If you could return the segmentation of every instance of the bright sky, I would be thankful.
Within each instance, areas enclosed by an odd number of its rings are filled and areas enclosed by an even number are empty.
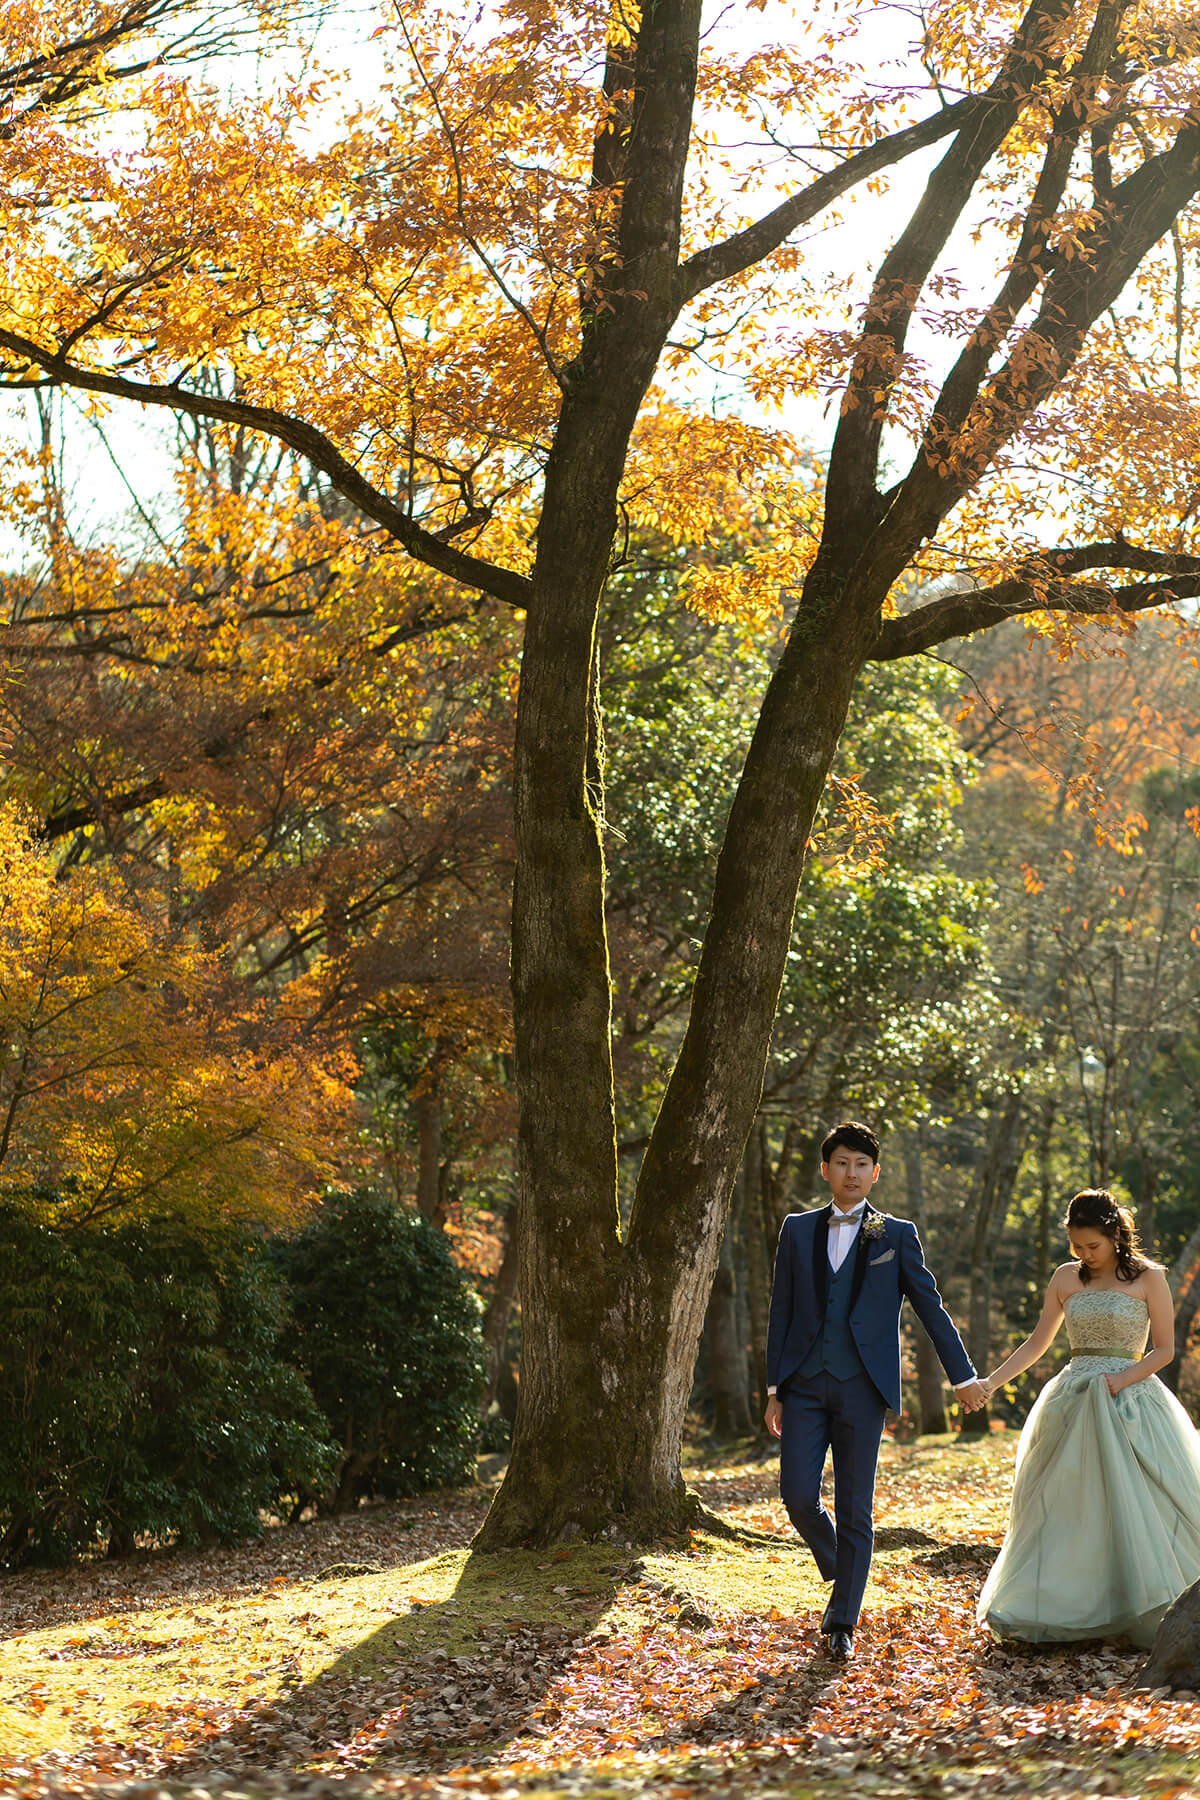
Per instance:
[[[117,407],[94,420],[80,400],[67,394],[58,413],[75,526],[82,537],[108,536],[123,517],[136,532],[138,507],[152,513],[161,499],[174,422],[162,413],[144,416],[132,407]],[[735,0],[730,4],[712,4],[706,30],[713,47],[725,41],[743,52],[790,36],[792,42],[812,32],[817,11],[856,19],[854,51],[866,74],[890,84],[900,79],[905,64],[912,69],[913,14],[902,4],[848,9],[838,0],[818,0],[817,6],[771,5],[761,12]],[[267,59],[249,54],[224,61],[216,72],[231,91],[250,92],[310,72],[314,62],[343,72],[350,98],[369,102],[375,91],[380,54],[369,37],[380,15],[372,6],[334,6],[320,24],[309,51]],[[859,197],[844,207],[845,222],[811,232],[807,246],[819,279],[833,285],[842,275],[878,261],[898,220],[906,216],[942,146],[902,165],[890,175],[888,198]],[[689,389],[699,403],[753,416],[754,406],[736,374],[719,378],[698,368]],[[784,423],[817,446],[828,437],[829,423],[816,404],[795,407]],[[777,179],[780,194],[797,172],[781,161]],[[978,264],[980,254],[964,241],[960,256]],[[0,558],[13,555],[0,523]],[[7,410],[16,423],[22,403],[9,401]]]

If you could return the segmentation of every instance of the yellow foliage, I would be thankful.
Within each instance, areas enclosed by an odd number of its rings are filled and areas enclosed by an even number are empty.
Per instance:
[[[327,1144],[332,1127],[346,1112],[345,1070],[317,1057],[298,1041],[265,1030],[253,1012],[215,1005],[225,984],[213,958],[174,931],[104,870],[84,866],[64,878],[30,836],[29,821],[13,803],[0,808],[0,1195],[59,1222],[178,1209],[254,1217],[287,1212],[302,1202],[329,1168]]]
[[[530,571],[540,481],[590,307],[628,297],[612,261],[630,91],[601,82],[606,52],[629,43],[637,11],[504,0],[470,20],[449,0],[428,0],[418,9],[382,7],[371,39],[372,93],[361,105],[310,55],[304,73],[247,96],[161,62],[128,76],[118,50],[95,52],[104,102],[74,109],[28,108],[0,142],[0,327],[50,349],[67,344],[76,367],[191,387],[206,369],[223,390],[322,432],[379,493],[398,497],[416,522],[523,576]],[[1062,356],[1025,318],[990,309],[983,297],[1026,225],[1041,160],[1065,111],[1102,128],[1115,182],[1168,142],[1193,103],[1197,33],[1185,9],[1144,5],[1121,10],[1121,53],[1099,78],[1084,66],[1095,7],[1065,8],[1029,58],[1027,96],[980,186],[981,205],[964,221],[981,245],[975,266],[941,267],[898,299],[914,309],[921,343],[894,340],[879,296],[863,310],[862,255],[846,271],[793,236],[691,301],[664,345],[662,372],[737,370],[754,405],[768,411],[818,399],[850,415],[867,408],[945,484],[954,509],[920,556],[922,572],[965,571],[1045,519],[1191,546],[1195,529],[1194,331],[1190,305],[1170,319],[1173,246],[1156,251],[1049,403],[1027,403]],[[804,18],[769,8],[757,37],[720,20],[703,39],[681,217],[683,257],[747,228],[808,174],[809,144],[819,166],[874,143],[958,90],[981,94],[1002,66],[1025,7],[982,0],[939,0],[912,23],[913,57],[873,66],[866,17],[832,5]],[[737,537],[760,470],[767,490],[796,468],[795,414],[774,432],[657,397],[640,425],[622,488],[629,516],[675,538]],[[695,577],[694,603],[717,616],[760,615],[797,588],[811,559],[816,509],[760,494],[773,548],[752,545],[746,569]],[[115,5],[20,1],[5,13],[13,65],[120,13]],[[983,341],[994,347],[993,374],[949,434],[931,416],[949,352]],[[1071,180],[1046,225],[1044,251],[1065,266],[1104,215],[1086,180]],[[1183,354],[1173,400],[1163,402],[1158,375],[1172,373],[1174,327]],[[594,161],[598,142],[612,142],[611,180]],[[1199,228],[1185,215],[1177,245],[1185,256]]]

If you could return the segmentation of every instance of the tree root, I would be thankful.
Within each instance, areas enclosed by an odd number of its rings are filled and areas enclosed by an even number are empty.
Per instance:
[[[697,1495],[688,1493],[693,1505],[689,1520],[692,1530],[702,1530],[709,1534],[725,1540],[770,1547],[775,1550],[782,1548],[803,1548],[799,1541],[793,1542],[774,1533],[758,1531],[750,1527],[734,1524],[705,1506]]]

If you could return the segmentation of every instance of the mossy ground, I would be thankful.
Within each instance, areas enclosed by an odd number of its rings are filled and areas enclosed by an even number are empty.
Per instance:
[[[684,1544],[629,1550],[596,1545],[482,1556],[460,1546],[409,1560],[396,1533],[376,1557],[288,1574],[138,1599],[138,1567],[127,1570],[120,1606],[81,1608],[67,1621],[16,1632],[0,1645],[0,1783],[26,1791],[46,1779],[194,1781],[201,1772],[241,1787],[339,1774],[417,1793],[497,1791],[613,1800],[650,1784],[664,1792],[853,1795],[1074,1793],[1189,1794],[1188,1709],[1115,1697],[1137,1662],[1118,1647],[1069,1657],[1005,1660],[973,1629],[972,1608],[986,1556],[1003,1531],[1015,1438],[999,1434],[884,1446],[878,1512],[881,1532],[857,1664],[843,1671],[814,1658],[814,1625],[827,1591],[781,1514],[774,1463],[707,1459],[687,1471],[705,1504],[746,1536],[699,1531]]]

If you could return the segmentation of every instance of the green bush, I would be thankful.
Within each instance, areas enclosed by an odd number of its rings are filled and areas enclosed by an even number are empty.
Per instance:
[[[290,1356],[300,1366],[341,1450],[337,1479],[318,1497],[323,1510],[342,1511],[367,1495],[391,1499],[463,1479],[473,1467],[482,1369],[479,1302],[451,1258],[444,1236],[426,1220],[373,1193],[359,1191],[330,1197],[307,1230],[278,1247],[290,1288],[294,1327],[287,1341]]]
[[[59,1235],[10,1208],[0,1211],[0,1561],[59,1560],[87,1548],[129,1549],[140,1534],[192,1543],[256,1534],[262,1509],[279,1507],[327,1478],[332,1462],[321,1419],[298,1373],[281,1359],[278,1341],[286,1319],[286,1294],[265,1244],[242,1232],[160,1221]]]

